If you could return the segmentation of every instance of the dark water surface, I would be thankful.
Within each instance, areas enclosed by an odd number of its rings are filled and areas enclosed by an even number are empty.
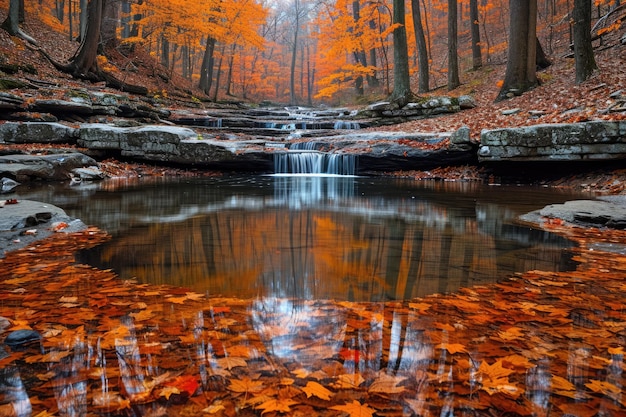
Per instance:
[[[426,182],[386,178],[290,176],[226,176],[217,178],[153,180],[124,184],[107,181],[99,184],[30,186],[19,190],[20,197],[45,201],[65,209],[68,214],[109,232],[114,237],[110,242],[80,254],[80,261],[102,268],[113,268],[123,279],[136,278],[141,282],[181,286],[209,295],[247,298],[262,297],[372,301],[404,299],[497,281],[513,273],[536,269],[560,271],[573,268],[569,252],[570,242],[558,236],[518,224],[516,216],[549,205],[581,197],[554,189],[524,186],[490,186],[472,183]]]

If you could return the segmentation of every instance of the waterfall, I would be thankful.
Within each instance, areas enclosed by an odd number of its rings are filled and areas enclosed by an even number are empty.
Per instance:
[[[357,159],[355,155],[341,154],[332,154],[310,150],[297,150],[284,153],[277,153],[274,157],[274,169],[276,174],[307,174],[330,175],[355,175]]]
[[[360,126],[358,122],[357,122],[339,120],[335,122],[334,127],[335,130],[339,130],[343,129],[348,130],[355,130],[360,129]]]

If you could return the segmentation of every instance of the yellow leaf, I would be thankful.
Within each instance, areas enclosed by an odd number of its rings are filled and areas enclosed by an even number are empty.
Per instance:
[[[624,350],[623,346],[619,346],[619,347],[612,348],[608,348],[608,353],[612,355],[622,355],[624,354]]]
[[[417,310],[421,313],[423,313],[431,307],[431,305],[427,303],[409,303],[409,308]]]
[[[356,400],[353,400],[353,402],[342,405],[330,407],[331,409],[348,413],[350,417],[373,417],[375,410],[363,404]]]
[[[440,349],[444,349],[448,351],[450,354],[454,354],[460,352],[467,352],[464,345],[462,344],[456,344],[442,343],[436,346],[436,347]]]
[[[289,399],[270,399],[259,405],[255,408],[262,410],[262,415],[269,412],[273,412],[288,413],[291,411],[290,406],[299,403]]]
[[[373,392],[391,394],[395,394],[403,392],[405,389],[405,387],[397,385],[402,382],[407,378],[393,376],[382,372],[375,381],[371,384],[369,388],[369,392]]]
[[[498,334],[500,338],[506,341],[511,341],[523,336],[523,329],[514,326],[504,331],[499,331]]]
[[[591,380],[590,383],[585,384],[586,387],[593,391],[597,393],[599,392],[612,398],[614,398],[619,395],[621,391],[620,387],[605,381]]]
[[[220,367],[224,368],[229,370],[235,367],[246,367],[247,363],[245,359],[244,358],[236,357],[226,357],[218,359],[217,358],[217,362]]]
[[[180,390],[176,387],[172,386],[167,386],[159,390],[158,396],[163,397],[164,397],[168,400],[169,400],[171,395],[174,394],[181,394]]]
[[[153,312],[150,310],[145,309],[147,310],[142,310],[136,313],[130,313],[129,315],[135,319],[135,321],[139,322],[147,320],[153,318]]]
[[[307,398],[310,398],[312,396],[318,397],[318,398],[329,401],[331,396],[332,392],[320,384],[313,381],[309,381],[306,386],[302,390],[307,394]]]
[[[240,380],[238,379],[231,379],[228,388],[231,391],[240,393],[255,392],[260,391],[263,387],[263,383],[259,381],[255,381],[247,377],[245,377]]]
[[[357,373],[353,374],[345,374],[339,375],[337,381],[334,386],[338,388],[344,388],[349,389],[356,388],[365,381],[363,377],[360,374]]]

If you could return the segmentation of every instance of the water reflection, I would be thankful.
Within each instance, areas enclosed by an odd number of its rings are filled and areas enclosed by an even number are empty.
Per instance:
[[[80,260],[104,268],[112,268],[124,278],[136,277],[145,282],[181,286],[211,295],[371,301],[411,298],[494,281],[511,273],[533,269],[560,270],[571,268],[566,239],[517,225],[513,221],[518,214],[568,197],[533,189],[489,188],[475,184],[420,183],[377,178],[294,176],[262,177],[232,177],[170,182],[118,189],[113,193],[90,189],[79,199],[60,192],[48,201],[64,200],[62,206],[71,214],[112,233],[115,237],[111,242],[83,254]]]

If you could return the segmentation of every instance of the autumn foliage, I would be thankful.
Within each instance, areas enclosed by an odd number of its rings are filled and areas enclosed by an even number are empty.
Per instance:
[[[289,80],[293,65],[296,95],[302,104],[313,99],[332,103],[355,100],[357,80],[366,80],[365,93],[369,98],[381,97],[389,93],[393,80],[393,47],[391,37],[394,27],[391,23],[391,1],[362,1],[310,2],[306,0],[294,0],[283,3],[257,0],[210,0],[176,1],[156,0],[142,1],[126,0],[119,2],[107,2],[106,20],[115,22],[115,34],[123,48],[139,47],[148,51],[170,74],[177,73],[193,86],[197,85],[201,71],[210,71],[212,79],[210,97],[219,98],[234,96],[256,101],[267,100],[286,102],[289,95]],[[508,37],[508,0],[492,0],[479,3],[480,48],[488,66],[505,63]],[[427,37],[431,88],[445,86],[447,74],[446,49],[447,2],[423,1],[421,14]],[[569,54],[571,14],[571,3],[564,1],[539,1],[538,29],[540,41],[550,56]],[[81,13],[79,2],[43,0],[35,3],[26,2],[27,12],[73,39],[78,39]],[[595,1],[593,34],[601,37],[622,30],[622,13],[612,13],[614,2],[607,0]],[[459,58],[461,73],[471,68],[469,5],[468,0],[459,2]],[[407,28],[411,73],[417,78],[416,51],[411,11],[407,9]],[[209,70],[203,65],[207,44],[216,41]],[[129,61],[121,71],[131,71],[138,63],[128,54]],[[2,0],[2,8],[8,7],[8,0]],[[296,19],[298,36],[294,37]]]

